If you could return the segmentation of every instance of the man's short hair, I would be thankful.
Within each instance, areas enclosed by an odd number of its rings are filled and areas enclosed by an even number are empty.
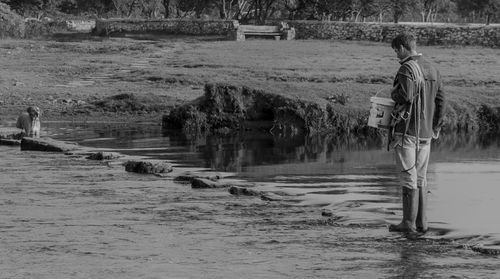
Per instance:
[[[394,49],[399,49],[402,45],[405,49],[410,50],[415,50],[416,48],[416,40],[414,35],[409,33],[402,33],[397,36],[392,40],[391,47]]]
[[[31,106],[27,108],[27,112],[31,115],[33,115],[40,116],[41,112],[39,108],[36,106]]]

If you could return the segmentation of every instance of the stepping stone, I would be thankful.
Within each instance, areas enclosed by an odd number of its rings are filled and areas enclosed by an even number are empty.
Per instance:
[[[191,185],[193,189],[207,189],[222,188],[226,188],[232,186],[226,183],[223,183],[202,178],[193,178],[191,181]]]
[[[129,161],[125,163],[125,170],[128,172],[133,172],[137,173],[150,174],[167,173],[172,172],[173,169],[171,164],[167,162],[155,161]]]
[[[93,153],[86,157],[87,159],[94,160],[113,160],[118,158],[121,156],[117,153],[109,152],[96,152],[98,153]]]
[[[0,139],[9,139],[18,140],[22,139],[24,131],[24,130],[12,127],[0,127]]]
[[[75,143],[70,143],[62,141],[55,140],[51,138],[38,138],[24,137],[21,141],[21,150],[39,151],[54,152],[65,152],[77,150],[83,148]]]

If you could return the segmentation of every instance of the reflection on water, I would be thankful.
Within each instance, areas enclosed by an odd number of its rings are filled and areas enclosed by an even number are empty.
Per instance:
[[[400,191],[393,166],[393,154],[385,149],[385,144],[382,138],[369,138],[365,139],[316,137],[287,139],[277,138],[267,133],[247,133],[222,137],[213,136],[196,138],[186,136],[177,131],[163,131],[159,125],[101,124],[77,125],[73,124],[47,123],[45,133],[54,138],[75,141],[87,146],[109,149],[132,155],[150,156],[154,158],[170,160],[183,166],[202,167],[237,173],[246,179],[256,182],[260,190],[281,192],[298,197],[301,205],[312,205],[331,210],[337,219],[353,223],[373,223],[382,224],[399,222],[401,213]],[[500,242],[500,223],[496,214],[500,206],[500,189],[497,185],[500,177],[500,140],[498,136],[480,137],[469,134],[444,135],[433,144],[429,172],[429,218],[431,229],[440,233],[447,232],[449,237],[476,237]]]

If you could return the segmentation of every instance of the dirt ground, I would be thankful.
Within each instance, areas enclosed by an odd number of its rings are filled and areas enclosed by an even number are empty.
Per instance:
[[[202,95],[204,85],[208,82],[224,82],[238,85],[242,84],[295,98],[302,98],[316,101],[324,105],[331,96],[349,95],[349,105],[368,108],[369,97],[377,93],[383,95],[387,93],[398,65],[395,55],[388,45],[374,42],[296,41],[250,40],[244,42],[226,41],[216,37],[191,37],[148,35],[104,38],[82,34],[58,36],[43,40],[0,40],[0,118],[5,121],[11,119],[27,106],[34,104],[42,108],[46,120],[61,119],[79,121],[102,119],[121,121],[126,116],[127,120],[158,121],[164,113],[174,106]],[[500,106],[498,72],[500,61],[500,50],[477,47],[431,47],[423,46],[418,49],[441,69],[450,98],[469,107],[478,107],[481,103]]]

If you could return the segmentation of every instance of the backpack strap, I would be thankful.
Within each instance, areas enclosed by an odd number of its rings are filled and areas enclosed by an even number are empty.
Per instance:
[[[403,63],[402,67],[409,67],[409,75],[407,76],[412,82],[413,88],[409,88],[412,90],[413,96],[411,96],[411,101],[407,104],[396,104],[393,110],[391,122],[391,128],[389,132],[389,138],[387,148],[388,151],[390,148],[390,144],[394,138],[395,126],[402,121],[406,122],[402,137],[402,145],[403,143],[408,131],[412,114],[415,109],[417,112],[417,117],[415,117],[416,141],[416,152],[418,152],[421,107],[420,96],[423,92],[425,85],[425,79],[421,68],[415,60],[411,59]]]

